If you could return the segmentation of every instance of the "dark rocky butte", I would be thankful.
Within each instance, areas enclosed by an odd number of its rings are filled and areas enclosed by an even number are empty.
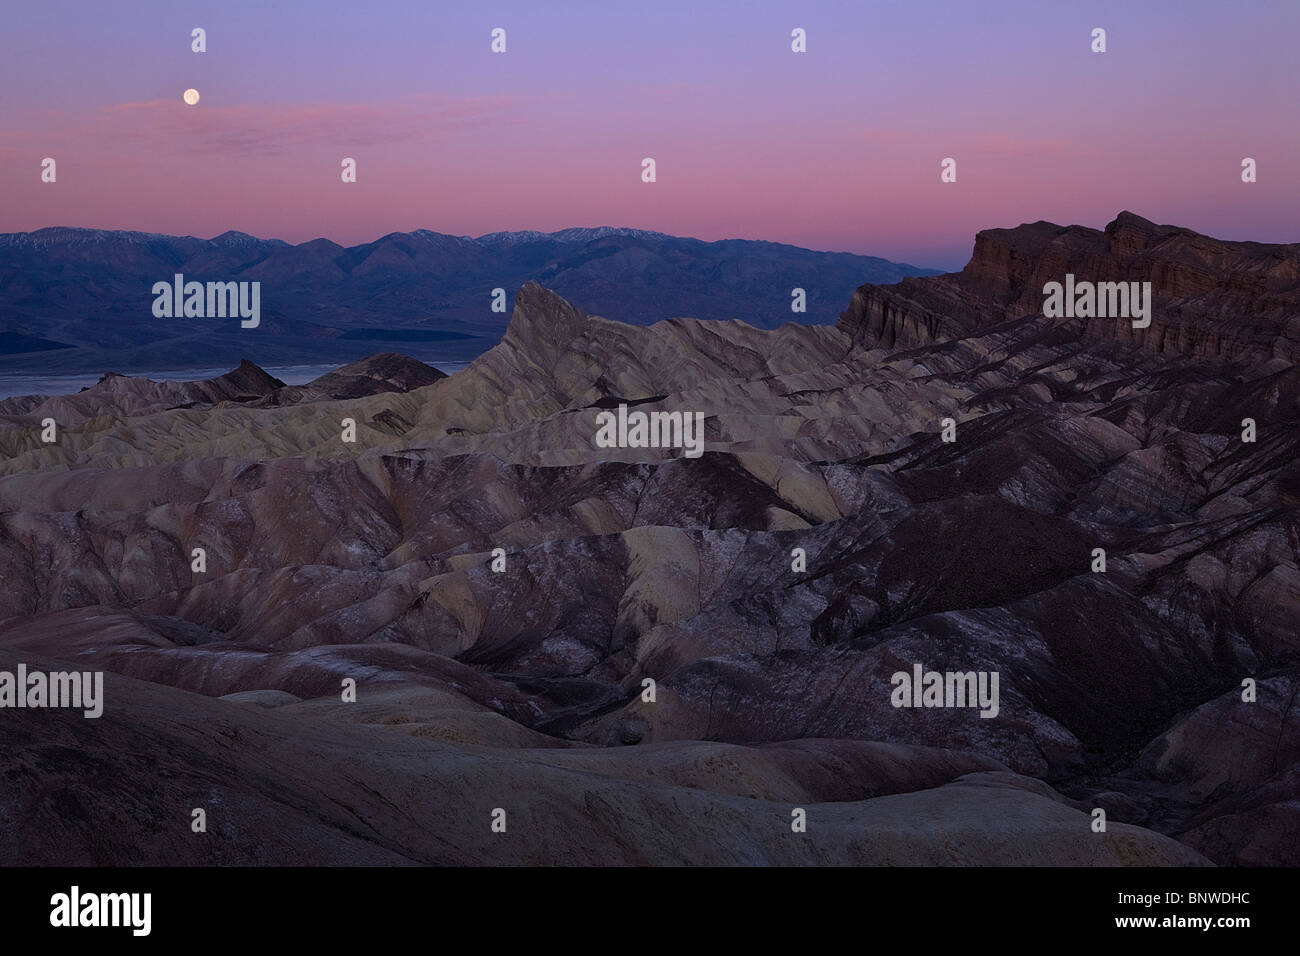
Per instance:
[[[67,710],[0,709],[0,862],[8,864],[470,863],[481,864],[1300,864],[1300,370],[1300,247],[1223,242],[1123,213],[1103,231],[1041,223],[981,233],[962,273],[859,288],[836,328],[673,319],[644,327],[589,316],[537,283],[522,286],[503,341],[450,378],[390,353],[290,389],[249,364],[215,381],[179,385],[112,376],[76,396],[8,399],[0,411],[0,668],[106,670],[103,717]],[[1151,281],[1154,321],[1142,331],[1123,320],[1043,319],[1041,286],[1069,272],[1093,281]],[[640,410],[704,412],[706,453],[596,447],[597,413],[622,401]],[[998,671],[1000,710],[892,707],[891,674],[919,665],[937,671]],[[493,808],[508,811],[508,834],[490,832]],[[207,809],[208,833],[190,833],[194,807]],[[41,442],[42,419],[58,421],[58,442]],[[790,830],[794,807],[807,810],[807,833]],[[339,699],[344,678],[357,681],[357,703]],[[941,419],[956,420],[957,441],[941,441]],[[340,441],[342,419],[356,421],[356,443]],[[1107,832],[1092,832],[1093,808],[1107,811]],[[807,571],[792,571],[792,549],[806,550]],[[1094,548],[1106,549],[1106,572],[1092,572]],[[190,570],[196,547],[206,549],[206,572]],[[644,678],[656,681],[656,702],[641,700]]]

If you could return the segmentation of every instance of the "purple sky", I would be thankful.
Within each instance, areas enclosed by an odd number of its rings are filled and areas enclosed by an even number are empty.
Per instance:
[[[1300,2],[1274,2],[862,2],[554,2],[432,3],[142,0],[116,4],[52,2],[7,5],[0,56],[0,232],[69,225],[213,236],[230,228],[296,242],[323,236],[348,245],[416,227],[457,234],[622,224],[703,238],[760,238],[949,268],[964,265],[977,229],[1043,219],[1102,227],[1122,208],[1228,239],[1300,242]],[[1259,182],[1242,184],[1239,165],[1246,155],[1258,160]],[[358,183],[339,181],[343,156],[358,159]],[[939,182],[940,159],[957,158],[957,183]],[[490,30],[507,29],[508,53],[490,53]],[[190,52],[190,29],[207,29],[208,53]],[[790,52],[792,28],[807,29],[808,53]],[[1090,31],[1105,27],[1109,52],[1090,52]],[[58,183],[40,182],[40,161],[57,159]],[[639,163],[656,159],[658,182],[642,184]],[[187,86],[201,91],[198,107],[180,102]]]

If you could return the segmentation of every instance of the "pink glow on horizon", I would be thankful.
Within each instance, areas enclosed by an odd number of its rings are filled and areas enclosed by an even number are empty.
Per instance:
[[[1300,130],[1289,119],[1296,79],[1281,55],[1283,31],[1241,29],[1260,49],[1234,47],[1212,6],[1179,3],[1174,35],[1116,3],[1097,7],[1112,26],[1112,51],[1098,57],[1079,47],[1080,22],[1026,3],[991,33],[982,18],[948,8],[878,11],[859,28],[896,44],[923,27],[925,59],[888,45],[871,58],[852,42],[856,6],[809,16],[810,53],[804,58],[788,52],[784,7],[761,3],[741,22],[670,5],[658,21],[641,23],[610,11],[558,14],[555,21],[532,20],[520,4],[510,54],[495,59],[476,47],[442,45],[429,62],[400,51],[415,40],[384,19],[319,20],[320,48],[293,44],[302,10],[273,13],[234,1],[252,33],[209,27],[222,44],[200,58],[166,39],[167,57],[142,66],[128,49],[98,44],[99,21],[65,26],[55,9],[33,28],[32,50],[60,50],[70,29],[104,79],[76,102],[70,92],[81,64],[70,50],[41,93],[12,97],[0,110],[0,232],[65,225],[211,236],[230,229],[297,242],[324,236],[345,246],[420,227],[453,234],[602,225],[628,226],[708,239],[755,238],[949,268],[964,264],[977,230],[1042,219],[1101,227],[1123,209],[1228,239],[1300,242]],[[1259,160],[1259,183],[1241,184],[1238,165],[1246,154]],[[38,164],[45,155],[58,159],[58,184],[41,184]],[[957,158],[958,182],[939,183],[939,161]],[[339,182],[342,157],[358,160],[358,183]],[[353,33],[381,35],[385,46],[364,54]],[[28,85],[32,79],[17,65],[0,68],[0,79]],[[639,181],[643,156],[656,158],[658,182]],[[438,38],[472,28],[433,18]],[[203,95],[197,107],[182,105],[179,92],[191,84]],[[120,41],[152,52],[160,41],[151,36]],[[436,94],[413,70],[440,78]],[[233,44],[247,63],[233,64],[224,45]],[[169,15],[164,30],[189,32]],[[416,4],[406,18],[434,17]],[[681,28],[699,22],[700,37]]]

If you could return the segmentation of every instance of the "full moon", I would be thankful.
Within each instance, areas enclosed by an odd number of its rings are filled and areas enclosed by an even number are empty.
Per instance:
[[[200,98],[200,94],[196,89],[190,88],[183,93],[183,99],[185,103],[192,106],[197,104]]]

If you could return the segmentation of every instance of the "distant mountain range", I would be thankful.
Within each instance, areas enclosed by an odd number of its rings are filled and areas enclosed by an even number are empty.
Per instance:
[[[495,233],[475,238],[418,230],[347,248],[322,238],[296,245],[231,231],[210,239],[137,232],[54,227],[27,233],[0,234],[0,371],[142,370],[236,363],[248,355],[265,365],[350,361],[397,342],[405,353],[448,360],[468,359],[492,346],[505,330],[510,314],[491,311],[492,289],[504,288],[508,303],[525,281],[539,281],[590,313],[615,315],[642,326],[667,318],[739,319],[768,330],[788,322],[833,323],[852,292],[866,282],[881,284],[939,273],[870,256],[813,251],[784,244],[746,240],[704,241],[642,230],[606,227]],[[187,281],[260,281],[262,322],[256,330],[241,329],[236,319],[154,318],[151,288],[181,272]],[[791,312],[791,293],[796,287],[806,290],[806,313]]]

